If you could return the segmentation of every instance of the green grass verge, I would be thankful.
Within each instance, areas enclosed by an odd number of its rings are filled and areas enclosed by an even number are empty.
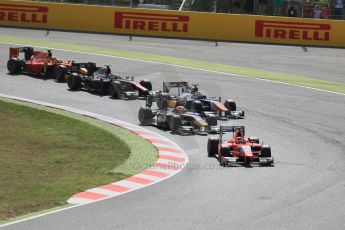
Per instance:
[[[34,105],[26,106],[26,103],[10,103],[6,98],[0,101],[0,151],[1,166],[0,171],[0,221],[16,216],[64,205],[70,196],[86,189],[116,181],[140,172],[156,161],[158,153],[152,145],[148,142],[129,131],[97,120],[61,111]]]
[[[345,85],[333,82],[321,80],[300,76],[282,73],[254,69],[234,66],[203,61],[181,58],[142,53],[122,50],[109,49],[75,44],[42,41],[38,41],[0,36],[0,41],[6,43],[14,43],[35,46],[48,47],[52,49],[60,49],[106,55],[117,57],[129,58],[138,60],[149,61],[166,64],[178,65],[185,67],[219,72],[229,74],[245,75],[250,77],[271,80],[301,86],[309,87],[341,93],[345,93]]]

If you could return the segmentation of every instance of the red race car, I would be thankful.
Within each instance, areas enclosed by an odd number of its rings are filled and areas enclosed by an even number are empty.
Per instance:
[[[72,65],[72,61],[62,61],[53,57],[50,50],[44,51],[36,51],[31,47],[18,47],[14,48],[10,48],[9,53],[9,59],[7,63],[7,68],[10,74],[17,74],[21,73],[30,74],[40,75],[46,77],[53,77],[59,81],[64,81],[66,76]],[[23,53],[23,57],[19,57],[21,53]]]
[[[250,166],[254,163],[263,166],[270,166],[274,164],[274,160],[271,154],[271,149],[269,145],[260,144],[258,137],[250,137],[246,138],[244,137],[245,131],[245,126],[220,126],[220,133],[219,137],[210,137],[208,141],[207,149],[209,157],[216,157],[219,161],[222,166],[236,166],[240,164],[247,166]],[[232,138],[229,140],[225,140],[224,135],[227,133],[232,133]]]

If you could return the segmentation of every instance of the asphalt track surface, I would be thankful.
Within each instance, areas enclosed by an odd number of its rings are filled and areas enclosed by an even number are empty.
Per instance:
[[[155,88],[161,88],[162,80],[186,80],[196,83],[210,95],[236,99],[239,109],[245,110],[247,116],[245,120],[228,121],[223,124],[246,125],[246,133],[251,136],[257,136],[266,144],[270,144],[276,161],[275,167],[231,168],[221,168],[216,159],[208,158],[206,151],[207,137],[197,136],[180,137],[151,127],[148,128],[165,136],[179,144],[187,153],[190,159],[188,167],[176,176],[157,184],[125,195],[29,220],[5,227],[3,229],[181,229],[344,229],[345,191],[345,96],[309,89],[253,79],[205,72],[164,65],[91,55],[54,51],[54,55],[60,58],[73,59],[80,61],[94,61],[100,64],[112,64],[114,72],[140,79],[146,78],[151,80]],[[85,44],[94,44],[96,38],[98,44],[120,47],[142,51],[153,47],[155,53],[168,54],[181,57],[192,56],[215,62],[219,59],[228,60],[228,64],[237,65],[236,61],[232,61],[233,55],[248,49],[247,55],[241,54],[237,62],[252,67],[260,62],[263,69],[270,68],[286,72],[293,70],[304,75],[339,82],[345,82],[343,66],[335,64],[330,61],[332,54],[340,55],[338,59],[344,60],[344,50],[311,48],[309,52],[305,52],[299,47],[287,47],[233,44],[224,44],[214,48],[210,43],[173,40],[147,39],[141,38],[140,42],[127,42],[124,37],[115,37],[112,44],[109,36],[99,36],[51,32],[51,37],[46,39],[61,41],[67,37],[69,42],[78,41]],[[143,101],[131,101],[113,100],[106,96],[95,95],[85,91],[69,92],[65,83],[57,83],[53,80],[39,79],[22,75],[14,76],[7,75],[6,63],[9,45],[0,44],[0,75],[1,79],[0,93],[54,103],[117,118],[138,125],[137,112]],[[11,30],[6,32],[10,36],[23,36],[33,39],[38,33],[22,30]],[[304,60],[319,68],[309,69],[301,62],[295,66],[296,59],[287,58],[293,53],[300,61]],[[264,53],[269,60],[259,59],[255,64],[250,57],[253,53]],[[280,60],[287,65],[271,65],[273,60]]]

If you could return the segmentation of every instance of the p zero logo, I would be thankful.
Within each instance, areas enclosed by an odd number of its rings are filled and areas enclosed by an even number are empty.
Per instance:
[[[330,24],[312,23],[288,22],[270,21],[256,20],[255,27],[255,37],[279,39],[293,40],[316,41],[330,41],[330,32],[331,26]]]
[[[188,27],[189,23],[189,16],[178,15],[145,13],[123,12],[115,12],[115,28],[118,29],[134,30],[145,31],[171,32],[178,33],[187,33],[189,29]]]
[[[47,14],[49,10],[47,7],[30,5],[5,4],[0,4],[0,22],[4,21],[5,22],[12,22],[27,23],[46,24],[48,20],[48,14]]]

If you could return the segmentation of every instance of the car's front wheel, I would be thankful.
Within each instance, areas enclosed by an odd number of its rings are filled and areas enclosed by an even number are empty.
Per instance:
[[[9,74],[17,74],[21,72],[22,68],[22,64],[20,60],[15,58],[11,58],[13,59],[8,60],[7,64],[7,68],[9,72]]]
[[[67,80],[68,87],[72,90],[79,90],[81,87],[81,78],[77,73],[73,73],[70,75],[69,76]]]
[[[54,75],[55,79],[59,82],[61,82],[65,81],[65,77],[67,74],[67,70],[66,66],[62,65],[58,65],[60,66],[56,66],[54,70]]]

